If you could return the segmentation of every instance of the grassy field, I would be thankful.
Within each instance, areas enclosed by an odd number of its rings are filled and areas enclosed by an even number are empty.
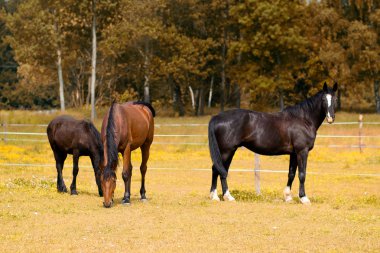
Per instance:
[[[156,137],[151,150],[146,183],[148,203],[140,203],[139,198],[140,176],[139,168],[140,152],[135,150],[133,158],[134,173],[132,179],[132,206],[120,205],[124,187],[119,168],[114,207],[109,209],[102,208],[103,199],[97,196],[97,190],[89,158],[81,157],[77,184],[78,196],[57,193],[56,188],[56,173],[53,156],[45,136],[6,136],[0,134],[0,138],[8,138],[0,142],[0,252],[97,252],[108,249],[117,252],[207,252],[216,251],[239,252],[380,252],[380,150],[369,146],[380,146],[380,138],[365,137],[363,141],[366,146],[361,154],[357,148],[335,148],[330,145],[358,145],[358,138],[317,138],[315,149],[309,155],[306,192],[312,202],[312,206],[302,206],[297,199],[292,205],[283,202],[282,191],[286,184],[287,174],[280,171],[288,169],[288,157],[261,157],[261,169],[275,170],[279,173],[261,173],[261,196],[254,194],[254,155],[245,149],[240,149],[234,158],[229,175],[229,186],[237,202],[211,202],[208,197],[211,180],[210,162],[206,136],[188,137]],[[164,118],[156,117],[156,134],[207,134],[207,126],[165,126],[166,123],[192,123],[207,124],[209,117]],[[35,112],[7,112],[1,111],[0,122],[15,123],[47,124],[56,114],[47,115]],[[358,135],[358,125],[335,125],[322,125],[319,135]],[[0,131],[45,132],[45,127],[18,127],[6,126]],[[380,136],[380,125],[364,124],[363,136]],[[67,159],[64,171],[64,178],[67,186],[71,184],[72,160],[71,156]],[[335,121],[357,121],[358,114],[338,113]],[[380,122],[380,115],[364,115],[364,122]],[[298,178],[293,185],[293,195],[298,195]],[[83,113],[69,112],[77,117],[82,117]],[[96,124],[99,130],[101,122],[97,119]],[[25,166],[19,164],[34,164],[34,166]],[[177,145],[178,141],[189,144]],[[41,141],[35,143],[24,139]]]

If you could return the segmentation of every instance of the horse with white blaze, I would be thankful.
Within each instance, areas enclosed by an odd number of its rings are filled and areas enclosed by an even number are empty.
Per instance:
[[[217,182],[218,176],[220,176],[224,200],[231,201],[235,200],[228,189],[227,180],[228,171],[235,152],[240,147],[244,147],[258,154],[271,156],[278,155],[290,155],[289,169],[287,185],[284,191],[284,197],[286,202],[292,201],[291,188],[298,166],[298,175],[300,183],[299,190],[299,195],[300,201],[304,204],[310,204],[310,201],[305,192],[305,184],[308,153],[313,149],[318,129],[326,118],[328,123],[333,123],[335,118],[336,94],[338,87],[336,82],[332,89],[324,83],[323,89],[313,96],[296,105],[285,108],[283,111],[275,113],[267,113],[241,109],[236,109],[220,113],[212,117],[209,123],[208,132],[210,154],[213,163],[212,170],[212,180],[210,194],[210,199],[218,201],[220,200],[217,193]]]

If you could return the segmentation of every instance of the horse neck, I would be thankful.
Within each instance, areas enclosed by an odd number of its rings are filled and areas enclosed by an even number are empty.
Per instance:
[[[322,107],[321,99],[321,93],[317,93],[317,94],[307,100],[305,104],[307,104],[306,109],[305,107],[306,112],[306,116],[314,127],[316,131],[317,131],[323,122],[323,121],[325,117]]]
[[[297,117],[299,117],[303,119],[317,131],[324,119],[324,113],[322,108],[321,99],[321,93],[317,93],[317,94],[312,97],[311,97],[304,101],[299,104],[287,109],[291,114]]]

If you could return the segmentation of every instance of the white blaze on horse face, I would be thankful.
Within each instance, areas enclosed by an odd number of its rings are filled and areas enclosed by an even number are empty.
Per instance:
[[[332,118],[329,110],[332,104],[332,95],[330,94],[326,94],[327,104],[328,108],[327,109],[327,121],[330,123],[334,122],[333,121],[333,119]]]
[[[331,105],[332,103],[332,95],[328,94],[327,93],[326,97],[328,105],[328,109]]]

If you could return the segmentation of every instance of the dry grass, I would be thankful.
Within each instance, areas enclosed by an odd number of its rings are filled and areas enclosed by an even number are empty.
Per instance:
[[[253,154],[244,149],[237,151],[229,177],[229,186],[238,201],[234,203],[223,202],[217,203],[208,201],[208,193],[211,179],[210,162],[207,146],[182,146],[153,144],[147,176],[147,195],[150,201],[144,204],[139,201],[140,174],[138,169],[140,158],[138,150],[133,155],[134,174],[132,184],[132,206],[124,206],[120,204],[123,193],[123,184],[120,174],[115,195],[115,206],[109,210],[102,207],[102,198],[98,197],[94,178],[89,159],[85,157],[81,158],[77,185],[79,196],[56,193],[56,172],[54,166],[42,167],[0,166],[0,219],[2,228],[0,234],[0,251],[5,252],[97,252],[108,249],[117,252],[204,252],[217,251],[240,252],[380,252],[380,177],[370,176],[358,176],[354,174],[380,174],[380,149],[365,149],[361,155],[357,149],[336,149],[319,146],[310,153],[306,186],[306,190],[313,203],[311,207],[303,206],[296,201],[292,204],[285,204],[282,199],[282,190],[286,183],[287,175],[283,173],[261,173],[262,196],[254,194],[254,174],[250,172],[239,172],[235,170],[253,168]],[[0,142],[0,164],[16,163],[55,164],[48,143]],[[262,169],[285,170],[288,165],[288,157],[261,157]],[[322,126],[320,134],[357,134],[356,126]],[[157,128],[156,133],[182,133],[205,134],[207,127],[167,128]],[[12,117],[8,116],[9,122],[13,119],[19,123],[23,122],[22,117],[33,123],[47,123],[48,119],[15,112]],[[174,122],[192,122],[207,123],[208,117],[179,119],[157,118],[155,123]],[[316,144],[356,144],[354,140],[318,139]],[[64,172],[64,177],[67,187],[71,182],[71,157],[69,157]],[[365,126],[365,135],[380,135],[380,126]],[[357,115],[343,114],[336,117],[341,121],[356,120]],[[207,143],[207,137],[195,137],[189,141]],[[367,139],[365,145],[379,145],[379,139]],[[167,140],[161,137],[154,141],[186,141],[182,138]],[[293,190],[295,196],[298,192],[298,181],[296,178]],[[379,116],[365,115],[373,121],[380,121]],[[45,132],[43,128],[27,131]],[[190,170],[194,168],[208,169],[199,171]]]

